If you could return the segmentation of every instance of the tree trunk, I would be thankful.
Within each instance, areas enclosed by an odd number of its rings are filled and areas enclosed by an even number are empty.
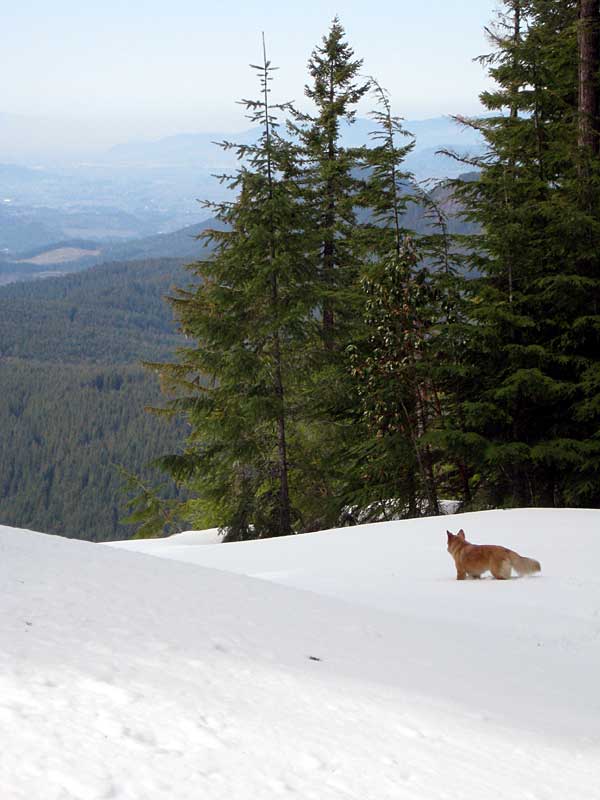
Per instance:
[[[600,141],[598,132],[599,91],[598,84],[598,70],[600,62],[599,48],[600,44],[599,30],[600,18],[600,9],[598,0],[580,0],[579,11],[578,43],[579,59],[579,146],[584,152],[584,157],[591,155],[598,155],[600,148]]]
[[[326,350],[330,351],[334,350],[335,343],[334,338],[334,312],[331,298],[326,296],[323,301],[323,317],[322,321],[324,346]],[[328,239],[324,242],[323,253],[323,270],[322,274],[325,287],[325,291],[331,291],[335,274],[335,246],[332,238]],[[330,230],[333,229],[334,211],[332,204],[328,213],[327,220],[327,225]]]
[[[517,48],[521,41],[521,0],[513,0],[513,48],[514,46],[512,69],[514,75],[518,67],[518,61]],[[510,116],[514,119],[518,119],[518,105],[516,95],[521,82],[516,79],[513,85],[513,100],[511,104],[511,109]]]
[[[326,186],[326,195],[328,199],[327,212],[325,218],[325,239],[323,247],[323,278],[326,291],[331,291],[335,276],[335,224],[336,210],[335,205],[336,189],[333,179],[329,176]],[[323,334],[325,349],[329,351],[334,350],[334,311],[331,297],[325,297],[323,303]],[[327,160],[330,171],[335,161],[335,132],[331,118],[329,124],[327,148]],[[333,114],[335,95],[335,78],[333,66],[331,64],[329,79],[329,113]]]
[[[275,355],[275,388],[280,406],[277,422],[278,430],[278,459],[279,481],[279,535],[288,535],[293,533],[291,517],[291,507],[289,491],[286,430],[284,389],[282,375],[282,358],[279,332],[277,332],[274,339]],[[273,290],[275,301],[277,300],[277,287],[274,279],[274,286]]]
[[[463,502],[470,505],[472,501],[472,496],[469,481],[469,470],[467,465],[463,461],[459,461],[457,465],[461,481],[462,486]]]
[[[283,380],[281,343],[280,331],[278,327],[273,336],[275,373],[274,390],[279,404],[277,419],[278,466],[279,488],[279,535],[288,535],[292,533],[291,510],[289,490],[285,412],[285,394]],[[273,172],[271,158],[271,133],[268,96],[268,66],[264,36],[263,32],[264,82],[264,122],[266,137],[267,161],[267,174],[269,189],[269,200],[271,204],[270,226],[269,257],[272,272],[271,277],[271,295],[273,313],[278,317],[279,311],[279,292],[277,275],[274,267],[276,251],[275,227],[272,214],[273,192]]]
[[[518,47],[521,41],[521,4],[522,0],[513,0],[513,53],[512,64],[513,74],[515,78],[512,89],[513,95],[510,110],[510,116],[512,120],[518,120],[519,116],[518,92],[520,85],[520,81],[517,77],[518,63]],[[508,281],[509,303],[513,304],[513,261],[509,254],[507,259],[508,269]],[[508,176],[512,182],[513,177],[514,178],[515,158],[509,159]],[[506,183],[507,178],[505,173],[505,203],[509,208],[510,204]]]

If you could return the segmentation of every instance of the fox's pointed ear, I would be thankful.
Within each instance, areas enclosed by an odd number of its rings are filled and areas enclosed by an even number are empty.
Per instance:
[[[457,535],[460,538],[464,540],[465,538],[465,534],[463,529],[460,529]]]
[[[453,537],[453,534],[449,531],[447,529],[447,536],[449,542]]]

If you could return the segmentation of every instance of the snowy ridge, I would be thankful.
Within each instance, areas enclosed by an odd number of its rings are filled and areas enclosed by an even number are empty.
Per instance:
[[[600,779],[600,702],[596,676],[600,659],[600,581],[595,573],[595,559],[600,557],[600,511],[526,511],[478,514],[374,525],[272,541],[197,546],[197,535],[127,545],[165,558],[0,527],[1,582],[0,724],[7,733],[0,751],[0,787],[6,800],[150,800],[154,798],[258,800],[285,797],[370,800],[459,798],[594,798]],[[457,582],[444,542],[446,528],[464,527],[471,541],[505,544],[542,561],[542,577],[504,582]]]

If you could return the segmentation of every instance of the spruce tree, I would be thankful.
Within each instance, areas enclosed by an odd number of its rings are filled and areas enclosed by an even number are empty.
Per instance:
[[[359,231],[363,251],[362,261],[384,256],[394,253],[399,256],[403,248],[404,236],[409,232],[404,228],[403,220],[408,204],[416,201],[414,176],[404,168],[403,163],[414,148],[416,142],[405,128],[401,118],[393,115],[389,94],[374,78],[370,78],[370,83],[377,102],[377,109],[369,113],[375,127],[370,134],[371,146],[363,150],[361,163],[363,180],[358,202],[369,215]]]
[[[307,65],[312,82],[305,87],[305,93],[314,105],[314,113],[296,114],[296,124],[291,127],[300,140],[300,151],[304,167],[304,195],[313,215],[316,250],[313,255],[316,261],[323,343],[326,350],[334,350],[344,344],[347,333],[346,320],[351,317],[349,289],[355,284],[357,273],[357,257],[354,246],[353,232],[356,224],[355,204],[360,185],[354,173],[360,163],[358,153],[342,143],[343,126],[353,123],[356,113],[356,105],[369,89],[369,81],[359,79],[363,60],[355,59],[353,50],[345,40],[345,32],[337,16],[321,44],[314,49]]]
[[[563,335],[565,345],[576,357],[578,382],[574,414],[582,440],[576,471],[569,482],[565,496],[568,503],[597,506],[600,500],[600,79],[600,10],[597,2],[580,0],[578,11],[577,36],[578,83],[578,167],[576,177],[569,182],[571,193],[577,203],[578,214],[581,224],[577,232],[576,275],[571,283],[570,293],[574,307],[573,318]]]
[[[423,354],[424,306],[430,300],[425,270],[419,266],[417,254],[402,223],[413,178],[403,168],[403,161],[414,146],[400,119],[392,115],[389,95],[375,80],[370,79],[379,107],[370,114],[376,127],[371,136],[372,146],[363,152],[365,176],[358,201],[368,216],[359,231],[362,254],[361,284],[363,301],[364,336],[356,338],[350,346],[351,370],[358,401],[358,419],[363,425],[362,435],[351,453],[354,463],[354,491],[349,485],[353,506],[360,509],[362,518],[384,518],[391,515],[418,515],[418,509],[429,502],[438,509],[429,454],[421,443],[426,417],[424,387],[419,363]]]
[[[471,502],[468,456],[474,444],[460,417],[461,390],[465,381],[465,365],[462,350],[466,320],[461,276],[456,269],[461,258],[448,231],[448,221],[442,208],[403,168],[404,159],[413,146],[399,118],[392,116],[388,94],[373,80],[380,108],[371,114],[378,127],[371,136],[375,144],[367,153],[368,174],[361,200],[372,216],[372,223],[363,225],[365,318],[367,337],[353,345],[352,368],[358,389],[363,420],[367,425],[366,442],[357,448],[358,504],[372,508],[376,516],[381,508],[408,516],[438,512],[441,490],[452,496]],[[425,233],[416,236],[402,227],[407,204],[417,203],[428,220]]]
[[[234,176],[224,178],[238,197],[230,202],[208,205],[225,228],[207,233],[217,244],[214,258],[193,267],[202,284],[194,291],[181,291],[172,299],[183,333],[196,344],[180,352],[178,364],[161,366],[165,382],[188,393],[171,404],[173,410],[185,412],[192,429],[185,454],[163,458],[163,465],[191,487],[197,497],[188,504],[188,514],[196,524],[221,525],[230,540],[289,534],[299,528],[290,488],[290,439],[293,435],[292,387],[302,374],[304,324],[315,301],[311,295],[302,232],[303,205],[299,201],[290,147],[280,134],[276,114],[289,106],[270,102],[270,86],[274,69],[264,54],[263,64],[253,67],[260,77],[261,97],[242,101],[252,122],[259,126],[262,134],[254,145],[237,145],[226,142],[222,146],[235,149],[242,165]]]
[[[313,528],[336,525],[344,511],[348,466],[348,450],[360,435],[353,413],[356,403],[350,378],[346,348],[356,335],[356,327],[362,325],[359,279],[361,259],[356,209],[362,184],[358,172],[363,154],[361,149],[347,148],[343,142],[344,129],[354,122],[357,104],[368,90],[369,82],[360,78],[361,60],[355,58],[340,21],[335,17],[328,33],[313,51],[308,63],[310,81],[304,91],[314,107],[309,113],[295,112],[289,126],[297,148],[303,206],[307,213],[304,240],[310,268],[310,281],[315,298],[310,329],[310,365],[305,386],[307,405],[310,409],[304,436],[304,457],[311,470],[305,477],[306,524]]]
[[[359,450],[358,479],[364,484],[356,493],[357,505],[371,509],[375,517],[391,512],[405,516],[416,516],[422,513],[440,513],[431,447],[423,439],[435,415],[435,390],[431,383],[428,366],[428,340],[436,314],[435,292],[429,272],[419,260],[412,241],[399,233],[395,247],[371,265],[362,282],[365,295],[365,321],[371,333],[364,343],[352,346],[352,373],[356,381],[362,415],[368,437]]]
[[[477,162],[481,169],[480,180],[457,187],[472,219],[482,226],[482,236],[472,244],[471,262],[482,275],[470,285],[475,336],[469,338],[471,360],[483,366],[471,388],[472,403],[467,409],[472,431],[486,440],[484,460],[477,465],[480,478],[480,499],[492,504],[547,505],[590,503],[597,499],[597,417],[592,410],[597,396],[593,375],[597,374],[598,345],[597,324],[599,217],[596,203],[598,166],[593,147],[594,114],[579,108],[582,74],[589,83],[589,70],[582,70],[580,7],[574,0],[509,0],[506,13],[490,32],[494,52],[484,60],[497,87],[481,96],[491,116],[470,122],[483,132],[489,152]],[[590,144],[581,126],[589,126]]]

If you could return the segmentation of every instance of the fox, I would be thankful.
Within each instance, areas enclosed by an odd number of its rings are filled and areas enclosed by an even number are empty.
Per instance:
[[[505,547],[493,545],[475,545],[466,540],[464,530],[460,529],[456,535],[447,530],[448,543],[446,548],[455,561],[457,576],[457,580],[464,580],[468,577],[479,579],[483,573],[489,570],[495,579],[502,580],[510,579],[513,568],[519,577],[541,571],[541,565],[537,560],[523,556]]]

